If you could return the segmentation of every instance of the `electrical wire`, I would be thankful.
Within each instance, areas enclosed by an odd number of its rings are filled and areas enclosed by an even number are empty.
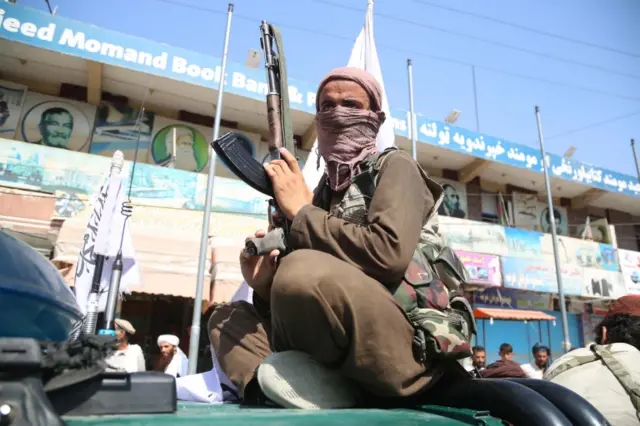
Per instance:
[[[534,81],[554,86],[568,88],[574,90],[625,100],[640,102],[640,97],[623,95],[589,87],[556,81],[544,78],[530,76],[497,68],[480,65],[456,59],[426,53],[407,50],[399,47],[376,42],[376,47],[396,53],[403,53],[409,56],[415,56],[438,60],[459,65],[471,67],[526,80]],[[353,42],[355,38],[294,25],[275,21],[272,22],[280,27],[311,34]],[[154,1],[191,9],[206,13],[226,16],[226,11],[223,11],[192,5],[174,0],[154,0]],[[252,22],[260,22],[260,18],[239,14],[234,12],[234,19]],[[361,11],[360,9],[355,8],[354,10]]]
[[[430,7],[441,9],[468,16],[497,23],[517,29],[552,38],[567,42],[581,45],[587,47],[636,58],[640,58],[640,53],[631,52],[578,39],[529,27],[512,22],[496,18],[443,5],[424,0],[411,0],[415,3],[421,4]]]
[[[557,138],[566,136],[588,130],[618,121],[635,116],[640,115],[640,110],[621,115],[605,120],[586,125],[581,127],[570,130],[565,131],[548,137],[545,136],[545,140],[555,139]],[[535,141],[537,144],[538,140]]]
[[[591,69],[640,81],[640,76],[635,74],[630,74],[614,70],[604,67],[598,65],[590,64],[561,57],[516,46],[506,43],[476,36],[429,24],[418,22],[408,19],[376,12],[375,15],[383,18],[410,25],[464,38],[516,51],[533,55],[560,62]],[[362,8],[353,7],[327,0],[310,0],[314,2],[332,6],[340,9],[358,12],[363,12]]]

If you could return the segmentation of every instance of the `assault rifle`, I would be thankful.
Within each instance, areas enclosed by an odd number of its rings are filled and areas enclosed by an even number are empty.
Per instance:
[[[286,244],[290,223],[278,208],[274,195],[271,181],[261,163],[252,157],[251,153],[243,147],[252,143],[241,133],[230,132],[212,142],[212,147],[220,159],[235,175],[260,193],[270,196],[268,211],[269,224],[272,229],[263,238],[254,238],[246,242],[245,248],[250,255],[255,256],[265,255],[276,249],[280,251],[280,256],[286,255],[288,250]],[[266,98],[268,125],[269,123],[268,161],[281,159],[279,148],[284,147],[295,156],[295,145],[289,107],[289,99],[285,59],[281,34],[277,27],[262,20],[260,27],[261,33],[261,45],[264,55],[267,74],[268,90]]]

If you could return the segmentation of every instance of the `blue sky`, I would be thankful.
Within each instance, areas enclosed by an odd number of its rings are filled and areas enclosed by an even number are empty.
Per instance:
[[[392,107],[408,109],[406,59],[413,58],[416,112],[441,121],[453,107],[463,112],[457,124],[465,128],[476,129],[472,72],[472,64],[475,69],[480,132],[536,147],[537,141],[534,105],[539,104],[548,151],[562,155],[570,145],[577,147],[574,159],[632,175],[636,175],[629,139],[640,140],[640,28],[637,24],[640,8],[638,0],[535,0],[378,0],[375,4],[375,34],[388,96]],[[243,63],[250,48],[259,48],[258,22],[264,18],[280,26],[283,33],[290,77],[316,84],[329,69],[346,64],[354,41],[363,23],[367,0],[236,0],[230,45],[230,60]],[[106,2],[71,0],[50,0],[59,15],[130,34],[220,57],[228,1],[178,0],[113,0]],[[18,0],[22,5],[46,9],[45,0]]]

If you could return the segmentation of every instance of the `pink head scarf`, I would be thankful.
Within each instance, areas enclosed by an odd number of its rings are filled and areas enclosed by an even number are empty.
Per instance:
[[[341,191],[348,187],[358,170],[358,164],[377,152],[376,138],[380,127],[385,119],[385,114],[381,111],[382,99],[382,93],[381,88],[375,77],[367,71],[352,67],[345,67],[335,69],[326,75],[319,86],[316,98],[316,123],[318,138],[318,150],[326,164],[326,173],[328,177],[330,186],[333,191]],[[326,111],[320,111],[320,94],[326,84],[335,80],[343,80],[352,81],[360,85],[368,93],[370,100],[370,110],[343,107],[339,105]]]

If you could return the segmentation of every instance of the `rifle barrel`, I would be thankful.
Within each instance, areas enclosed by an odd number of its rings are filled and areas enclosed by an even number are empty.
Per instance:
[[[276,62],[274,58],[274,53],[272,47],[272,36],[269,25],[266,21],[262,21],[260,28],[261,28],[261,44],[265,57],[265,67],[267,71],[268,95],[274,94],[278,94],[278,79],[275,71],[276,67]]]

